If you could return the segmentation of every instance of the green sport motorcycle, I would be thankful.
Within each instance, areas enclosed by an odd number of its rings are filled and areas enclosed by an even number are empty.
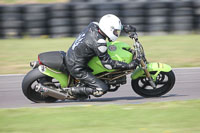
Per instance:
[[[139,42],[137,34],[135,33],[133,38],[134,42],[133,49],[127,44],[123,42],[107,42],[108,49],[108,53],[113,60],[117,60],[129,63],[135,58],[140,59],[140,65],[134,70],[109,70],[103,67],[98,57],[94,57],[89,61],[88,66],[91,70],[94,75],[98,78],[105,82],[109,87],[108,92],[112,92],[117,91],[120,86],[127,83],[126,75],[131,74],[131,85],[133,90],[139,95],[143,97],[158,97],[163,95],[170,91],[173,87],[175,83],[175,77],[174,73],[169,65],[161,63],[151,63],[147,62],[145,55],[144,50],[140,42]],[[63,100],[68,99],[67,91],[69,87],[73,87],[83,85],[79,80],[71,76],[65,67],[64,60],[66,53],[62,51],[55,51],[51,52],[47,52],[39,54],[38,61],[34,61],[29,64],[33,68],[24,78],[22,84],[22,89],[25,96],[30,100],[34,102],[54,102],[58,100]],[[80,97],[81,100],[86,99],[86,97]]]

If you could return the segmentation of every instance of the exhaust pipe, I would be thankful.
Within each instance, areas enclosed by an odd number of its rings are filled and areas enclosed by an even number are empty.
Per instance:
[[[67,99],[68,95],[55,90],[47,87],[40,84],[37,84],[35,87],[35,91],[38,92],[39,92],[43,95],[54,97],[54,98],[63,100]]]

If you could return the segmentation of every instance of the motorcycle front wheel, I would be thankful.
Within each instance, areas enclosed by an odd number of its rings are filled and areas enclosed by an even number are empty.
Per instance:
[[[158,97],[163,95],[169,92],[173,87],[175,83],[175,75],[173,71],[169,71],[171,72],[160,72],[160,73],[157,77],[155,84],[156,84],[156,88],[154,90],[153,86],[152,88],[147,78],[145,77],[141,77],[137,79],[133,80],[132,80],[131,84],[134,91],[134,92],[143,97]],[[157,73],[155,72],[151,72],[151,74]]]
[[[57,99],[49,96],[45,96],[41,95],[41,93],[35,91],[34,89],[35,85],[39,83],[46,86],[50,86],[48,87],[55,85],[52,82],[52,78],[45,75],[40,72],[38,68],[34,68],[36,69],[31,70],[24,78],[22,82],[22,90],[25,96],[30,100],[37,103],[51,103],[57,101]]]

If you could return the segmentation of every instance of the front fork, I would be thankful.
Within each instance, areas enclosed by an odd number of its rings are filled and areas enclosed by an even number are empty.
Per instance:
[[[155,89],[156,89],[156,85],[154,81],[153,80],[153,79],[150,74],[148,70],[147,69],[146,63],[145,63],[143,59],[141,59],[140,63],[142,67],[143,71],[144,69],[144,73],[145,73],[148,80],[151,86]],[[141,53],[142,50],[144,53],[144,50],[138,39],[138,36],[136,32],[135,31],[133,38],[131,38],[135,40],[135,42],[134,49],[135,47],[138,51],[139,49]]]
[[[147,67],[143,60],[140,61],[143,71],[144,70],[145,73],[147,78],[148,78],[148,80],[150,84],[153,88],[154,89],[156,89],[156,85],[154,81],[153,80],[153,79],[150,74],[148,70],[147,71]]]

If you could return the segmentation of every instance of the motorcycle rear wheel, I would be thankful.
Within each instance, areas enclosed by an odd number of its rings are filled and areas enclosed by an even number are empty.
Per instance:
[[[159,97],[169,92],[173,87],[175,83],[175,75],[173,71],[169,71],[171,72],[160,72],[160,73],[157,77],[157,79],[155,83],[157,85],[156,89],[153,89],[149,83],[146,77],[141,77],[137,79],[133,80],[132,80],[131,84],[132,86],[132,90],[133,88],[134,92],[143,97]],[[151,72],[154,73],[156,72]]]
[[[52,78],[45,75],[40,72],[38,68],[36,68],[32,70],[24,77],[22,84],[22,90],[25,96],[30,100],[37,103],[51,103],[57,101],[57,99],[49,96],[44,96],[34,90],[35,85],[39,83],[43,84],[44,85],[50,84],[52,79]],[[53,84],[52,82],[51,86]]]

